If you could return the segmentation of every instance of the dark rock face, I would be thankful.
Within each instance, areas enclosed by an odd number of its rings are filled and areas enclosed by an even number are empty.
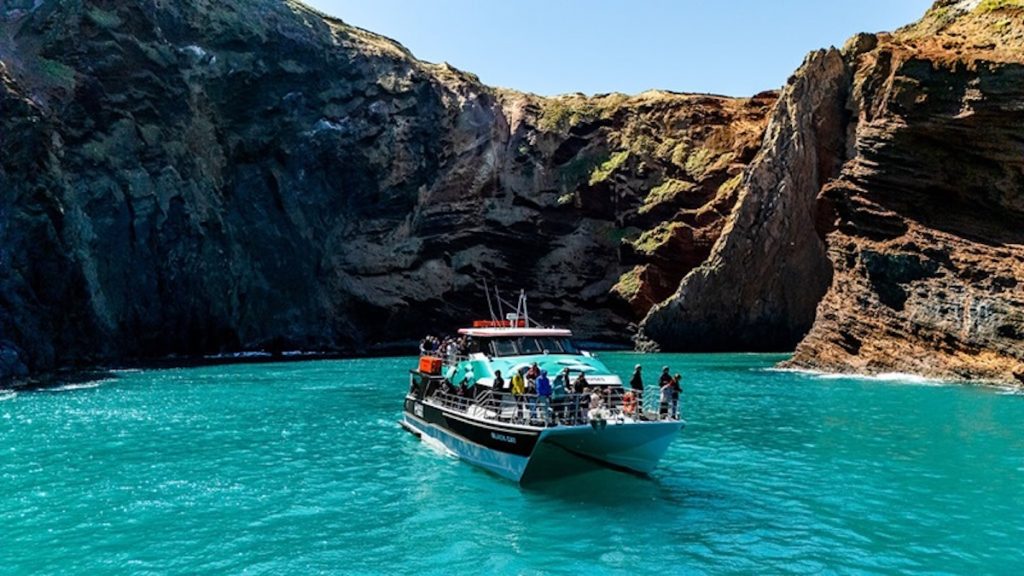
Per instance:
[[[782,350],[801,342],[791,365],[842,371],[897,371],[1011,382],[1024,376],[1024,158],[1019,151],[1024,124],[1024,9],[1003,3],[941,0],[921,22],[892,34],[856,36],[844,49],[814,52],[782,91],[743,99],[664,93],[546,98],[486,87],[468,73],[418,61],[395,42],[325,17],[292,0],[205,1],[19,0],[0,7],[0,381],[43,370],[166,356],[296,348],[357,353],[452,329],[486,312],[479,284],[486,279],[509,295],[526,288],[534,317],[573,327],[584,338],[627,343],[639,323],[640,339],[666,350]]]
[[[734,204],[737,177],[756,152],[774,94],[742,100],[651,92],[635,96],[542,98],[484,87],[474,77],[446,66],[421,63],[392,41],[324,17],[291,0],[192,2],[76,0],[10,3],[0,9],[0,326],[8,374],[113,361],[258,349],[363,350],[455,327],[485,312],[478,282],[486,278],[509,294],[523,287],[533,295],[531,310],[547,322],[573,324],[584,337],[628,342],[628,328],[708,254]]]

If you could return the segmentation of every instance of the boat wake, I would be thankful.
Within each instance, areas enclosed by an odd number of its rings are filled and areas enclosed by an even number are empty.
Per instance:
[[[0,402],[4,401],[11,400],[17,397],[17,393],[12,391],[5,391],[0,393]]]

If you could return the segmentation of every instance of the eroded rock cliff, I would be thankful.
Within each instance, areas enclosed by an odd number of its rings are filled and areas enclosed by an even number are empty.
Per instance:
[[[639,322],[640,339],[666,350],[783,350],[800,343],[790,366],[857,372],[913,371],[933,376],[1013,382],[1024,374],[1024,7],[1016,0],[940,0],[921,22],[892,34],[858,35],[842,49],[813,52],[782,91],[744,99],[665,93],[544,98],[485,86],[469,73],[417,60],[397,43],[317,13],[292,0],[218,1],[8,0],[0,15],[0,379],[63,366],[250,350],[365,351],[455,327],[485,311],[479,283],[486,278],[507,292],[528,289],[533,313],[549,323],[572,324],[584,338],[627,343]]]
[[[743,342],[746,349],[765,348],[761,343],[796,341],[813,325],[788,366],[857,373],[912,372],[935,377],[1012,382],[1024,380],[1024,152],[1021,137],[1024,132],[1024,4],[1015,1],[939,1],[922,21],[892,34],[858,35],[842,50],[812,54],[783,92],[769,125],[763,148],[743,178],[738,204],[709,259],[687,276],[674,296],[653,309],[644,324],[644,334],[665,349],[683,349],[700,342]]]
[[[893,34],[865,39],[870,43],[847,54],[854,76],[848,105],[854,115],[849,144],[853,156],[837,179],[823,188],[822,197],[832,216],[826,243],[835,274],[812,331],[799,347],[791,366],[869,373],[903,371],[938,377],[1024,383],[1024,78],[1024,8],[1016,2],[939,2],[922,22]]]
[[[418,61],[393,41],[325,17],[296,2],[278,0],[191,2],[45,1],[5,2],[0,9],[0,366],[5,374],[110,361],[253,350],[309,349],[356,352],[452,328],[485,311],[479,282],[487,278],[508,293],[526,287],[533,297],[531,310],[548,322],[571,322],[586,337],[628,343],[629,326],[675,289],[680,279],[707,256],[735,202],[739,175],[757,151],[774,94],[742,99],[651,92],[635,96],[544,98],[486,87],[466,72]]]

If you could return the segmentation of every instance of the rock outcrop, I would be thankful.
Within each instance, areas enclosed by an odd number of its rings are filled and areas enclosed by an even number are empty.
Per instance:
[[[654,307],[644,323],[644,335],[664,349],[683,349],[711,341],[731,350],[733,341],[750,350],[798,340],[814,325],[787,366],[854,373],[911,372],[934,377],[1011,382],[1024,381],[1024,160],[1020,150],[1024,125],[1024,7],[1018,2],[939,2],[921,22],[892,34],[857,35],[843,50],[812,54],[782,93],[759,154],[744,176],[739,201],[709,260],[688,275],[672,298]]]
[[[849,140],[852,155],[839,177],[822,189],[822,202],[832,213],[826,242],[835,277],[820,307],[814,328],[800,345],[790,366],[864,373],[903,371],[935,377],[1024,383],[1024,147],[1024,7],[1014,2],[939,2],[922,22],[893,34],[873,37],[866,48],[847,54],[854,75],[849,104],[854,123]]]
[[[806,334],[814,320],[815,310],[830,281],[831,269],[823,243],[815,228],[817,195],[822,185],[837,173],[845,154],[846,115],[844,105],[850,77],[841,55],[835,50],[812,53],[784,90],[772,116],[764,144],[742,182],[738,203],[709,259],[688,275],[673,296],[653,309],[644,322],[643,334],[668,350],[693,350],[707,347],[724,350],[789,350]]]
[[[486,278],[508,293],[528,288],[533,313],[549,322],[572,323],[585,338],[628,343],[630,327],[707,256],[736,200],[738,177],[756,153],[775,94],[743,99],[651,92],[635,96],[545,98],[482,86],[470,73],[418,61],[393,41],[333,20],[290,0],[200,1],[31,0],[0,5],[0,306],[1,377],[66,366],[259,349],[361,352],[453,328],[486,311],[479,283]]]

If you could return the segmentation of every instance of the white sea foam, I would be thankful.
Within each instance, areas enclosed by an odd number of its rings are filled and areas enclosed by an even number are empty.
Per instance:
[[[939,379],[925,377],[917,374],[898,372],[890,372],[874,374],[839,373],[801,368],[783,368],[771,367],[763,370],[767,371],[800,374],[823,380],[855,380],[900,383],[918,385],[943,386],[953,384],[953,382]]]
[[[256,358],[268,358],[272,356],[271,353],[262,351],[248,351],[242,352],[217,354],[204,356],[205,359],[214,360],[233,359]]]
[[[0,393],[0,402],[14,399],[17,395],[17,393],[13,391],[4,391]]]
[[[71,384],[67,384],[51,388],[44,389],[43,391],[52,392],[60,392],[82,390],[92,389],[100,387],[103,384],[113,382],[115,379],[102,379],[88,382]]]
[[[423,444],[431,450],[441,455],[451,458],[456,458],[459,456],[440,441],[426,434],[422,434],[421,439]]]

